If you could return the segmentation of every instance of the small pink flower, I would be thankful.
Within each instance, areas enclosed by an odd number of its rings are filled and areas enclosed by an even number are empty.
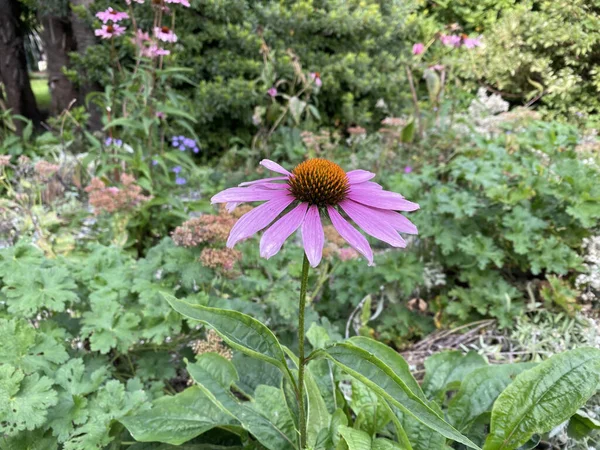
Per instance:
[[[177,37],[175,33],[169,28],[165,26],[161,27],[155,27],[154,30],[154,35],[160,40],[164,42],[170,42],[174,43],[177,42]]]
[[[144,32],[140,29],[138,29],[135,35],[132,39],[132,41],[136,46],[141,47],[145,41],[146,42],[151,41],[151,39],[148,32]]]
[[[481,46],[481,37],[472,38],[468,37],[464,37],[463,42],[464,47],[468,49],[473,49],[473,48]]]
[[[95,35],[100,37],[103,39],[110,39],[116,36],[124,35],[126,28],[115,24],[113,25],[102,25],[101,29],[95,29]]]
[[[419,55],[423,53],[425,49],[425,48],[424,44],[419,42],[414,44],[412,50],[413,55]]]
[[[180,4],[185,7],[190,7],[190,4],[188,0],[165,0],[166,3],[176,4]]]
[[[404,169],[404,173],[407,174],[411,173],[413,170],[411,166],[406,166]]]
[[[124,12],[120,12],[115,10],[109,6],[107,10],[96,13],[96,17],[102,21],[105,24],[110,21],[116,23],[124,19],[128,19],[129,17],[128,13]]]
[[[445,66],[441,64],[437,64],[429,67],[430,70],[440,71],[444,70]]]
[[[319,72],[314,72],[310,73],[310,75],[311,78],[314,82],[317,87],[321,87],[322,85],[322,81]]]
[[[170,51],[157,46],[156,44],[151,44],[151,45],[147,47],[143,47],[141,51],[141,56],[153,58],[155,58],[159,56],[165,56],[170,54]]]
[[[272,87],[267,90],[268,95],[274,98],[277,94],[278,92],[276,88],[274,87]]]
[[[443,45],[456,47],[460,47],[461,41],[461,37],[457,35],[441,35],[440,37],[440,41]]]
[[[158,119],[164,120],[166,117],[165,113],[160,111],[157,111],[155,114]]]
[[[244,202],[266,202],[254,208],[239,219],[230,231],[227,245],[230,249],[237,243],[266,228],[260,242],[260,255],[267,259],[277,254],[285,242],[296,230],[301,229],[303,247],[311,266],[316,267],[321,260],[324,244],[324,233],[322,221],[328,218],[339,234],[372,265],[373,261],[373,252],[366,238],[349,222],[348,218],[370,235],[395,247],[404,247],[408,244],[398,233],[417,234],[417,227],[397,211],[416,211],[420,206],[405,199],[402,195],[382,189],[380,185],[370,181],[376,174],[363,170],[345,171],[335,163],[321,158],[314,158],[301,163],[290,172],[274,161],[263,159],[260,164],[281,176],[243,183],[238,187],[227,189],[212,197],[211,203],[226,203],[229,210]]]

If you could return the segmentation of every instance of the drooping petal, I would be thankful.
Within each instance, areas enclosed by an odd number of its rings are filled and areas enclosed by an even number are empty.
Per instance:
[[[346,173],[348,180],[349,184],[356,184],[363,183],[375,177],[377,174],[364,170],[359,169],[357,170],[350,171]]]
[[[343,238],[355,249],[365,257],[369,263],[369,265],[373,265],[373,252],[368,242],[364,236],[347,222],[335,208],[331,206],[327,207],[332,224],[339,234]]]
[[[322,254],[324,243],[324,233],[318,207],[314,205],[311,205],[308,210],[302,225],[302,236],[304,249],[310,264],[312,267],[316,267],[320,262],[322,258]]]
[[[300,227],[304,220],[308,205],[307,203],[301,203],[281,218],[265,231],[260,242],[260,256],[268,259],[276,254],[281,248],[286,239],[295,231]]]
[[[404,216],[396,211],[379,209],[375,208],[370,208],[370,213],[379,220],[389,223],[393,228],[399,232],[409,234],[418,234],[417,227],[409,220]]]
[[[285,196],[271,200],[255,208],[242,216],[233,227],[231,231],[226,245],[231,248],[238,242],[243,239],[247,238],[266,227],[296,199],[290,195],[286,194]]]
[[[211,203],[245,202],[264,201],[285,197],[289,194],[285,191],[270,189],[234,188],[230,188],[220,192],[211,198]]]
[[[405,199],[399,194],[393,192],[370,188],[361,188],[356,186],[352,186],[348,194],[347,198],[364,205],[382,209],[405,211],[413,211],[419,209],[419,205]]]
[[[264,184],[269,183],[272,181],[286,180],[289,178],[286,176],[281,176],[279,177],[274,177],[256,180],[254,181],[240,183],[239,186],[242,187],[256,185],[260,185]],[[284,184],[282,184],[282,186],[287,186]]]
[[[264,159],[260,162],[260,166],[261,165],[272,171],[283,174],[289,176],[292,174],[287,170],[277,163],[268,159]]]
[[[355,202],[351,200],[346,199],[339,204],[352,220],[368,234],[389,244],[395,247],[405,247],[406,243],[404,240],[389,223],[380,221],[372,212],[373,208]]]

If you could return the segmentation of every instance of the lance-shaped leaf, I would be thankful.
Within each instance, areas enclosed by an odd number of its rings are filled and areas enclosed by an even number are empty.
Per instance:
[[[535,366],[535,363],[519,363],[515,364],[490,365],[476,369],[464,379],[457,393],[449,404],[447,415],[449,422],[459,430],[464,431],[472,421],[481,415],[490,411],[497,397],[514,379],[518,374]]]
[[[230,362],[217,355],[213,355],[221,360],[224,365],[230,364],[230,369],[215,371],[214,367],[203,367],[202,360],[195,364],[188,364],[187,369],[193,379],[210,400],[224,412],[234,418],[265,447],[270,450],[297,450],[297,435],[287,435],[286,431],[290,432],[292,426],[285,420],[285,427],[280,428],[281,424],[276,424],[260,411],[261,407],[253,407],[249,404],[237,400],[229,390],[229,383],[231,379],[222,378],[223,374],[231,373],[231,369],[235,370]],[[282,395],[279,410],[285,410],[286,406]]]
[[[404,381],[393,372],[384,362],[365,350],[348,343],[340,343],[314,353],[314,357],[325,357],[330,359],[346,372],[368,386],[389,402],[403,411],[414,416],[418,420],[446,437],[475,449],[480,448],[447,423],[420,398],[410,390]]]
[[[124,417],[120,420],[138,442],[152,442],[156,441],[176,445],[180,445],[213,428],[238,425],[238,423],[234,418],[220,410],[199,388],[193,386],[176,395],[162,397],[154,401],[152,409],[140,412],[134,415]]]
[[[232,347],[250,356],[258,358],[271,363],[287,371],[287,367],[282,349],[276,337],[267,327],[257,320],[245,314],[235,311],[209,307],[189,303],[167,294],[162,294],[172,307],[184,316],[201,322],[211,327]]]
[[[500,395],[496,401],[492,410],[491,431],[485,443],[484,450],[507,450],[516,448],[525,443],[535,433],[545,433],[568,419],[596,392],[600,381],[600,350],[593,348],[580,348],[556,355],[535,367],[520,374]]]

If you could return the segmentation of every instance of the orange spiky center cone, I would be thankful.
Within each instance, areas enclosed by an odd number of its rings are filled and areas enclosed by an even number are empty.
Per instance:
[[[321,207],[329,205],[336,205],[346,198],[349,188],[349,183],[345,171],[338,165],[325,159],[319,158],[312,158],[300,164],[294,168],[288,182],[290,186],[290,190],[293,196],[300,201]]]

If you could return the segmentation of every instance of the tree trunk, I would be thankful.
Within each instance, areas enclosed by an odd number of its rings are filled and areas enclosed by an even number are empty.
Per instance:
[[[68,108],[72,101],[77,99],[78,93],[73,84],[63,73],[63,67],[69,67],[70,62],[68,53],[74,50],[74,44],[70,22],[67,17],[60,17],[48,14],[38,16],[43,28],[41,35],[47,56],[48,65],[47,69],[48,73],[48,82],[52,99],[51,104],[51,115],[58,115]]]
[[[4,86],[8,107],[12,109],[12,113],[22,115],[33,121],[36,126],[40,124],[41,118],[31,86],[25,57],[23,29],[20,19],[21,10],[18,0],[0,0],[0,79]],[[21,121],[16,120],[17,133],[21,134],[24,125]]]
[[[96,44],[97,40],[92,28],[85,20],[79,16],[76,10],[72,10],[71,15],[71,20],[73,35],[75,40],[77,52],[83,57],[88,48]],[[86,97],[89,93],[97,91],[102,91],[102,88],[98,82],[91,81],[87,73],[79,73],[81,81],[80,88],[80,98],[81,104],[85,104]],[[88,125],[91,130],[96,131],[102,129],[102,113],[97,104],[90,103],[87,108],[90,115]],[[83,7],[88,11],[95,0],[70,0],[71,5],[76,8]]]

